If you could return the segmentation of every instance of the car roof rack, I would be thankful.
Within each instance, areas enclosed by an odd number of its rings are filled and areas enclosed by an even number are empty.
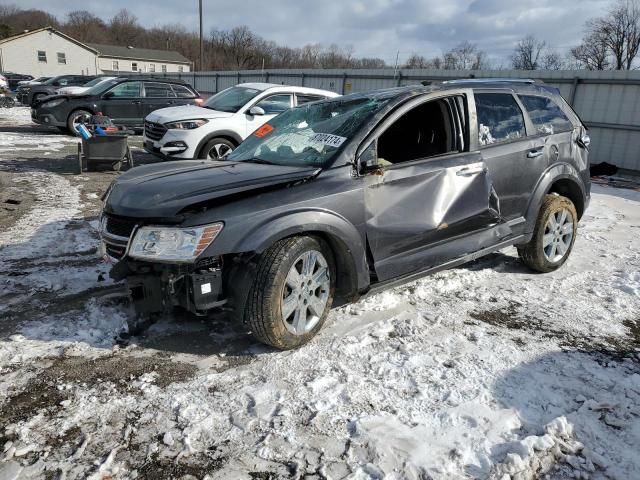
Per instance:
[[[545,83],[541,81],[543,80],[533,79],[520,78],[498,77],[493,78],[490,77],[486,78],[466,78],[449,80],[441,82],[444,84],[450,84],[473,83],[519,83],[530,84]]]

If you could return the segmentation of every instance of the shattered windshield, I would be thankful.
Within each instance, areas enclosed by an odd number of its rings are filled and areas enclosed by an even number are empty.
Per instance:
[[[325,167],[346,142],[356,133],[359,128],[389,101],[385,98],[356,97],[348,100],[336,99],[312,103],[285,111],[258,129],[251,135],[233,152],[229,156],[227,160],[291,166],[304,166]]]

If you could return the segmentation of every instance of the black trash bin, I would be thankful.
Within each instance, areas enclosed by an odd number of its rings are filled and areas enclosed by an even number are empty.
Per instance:
[[[105,136],[94,136],[87,139],[83,138],[81,143],[78,144],[78,158],[80,174],[85,168],[88,172],[98,165],[102,166],[109,165],[113,171],[119,170],[123,161],[128,162],[129,167],[133,167],[133,162],[131,152],[129,148],[126,135],[107,135]]]

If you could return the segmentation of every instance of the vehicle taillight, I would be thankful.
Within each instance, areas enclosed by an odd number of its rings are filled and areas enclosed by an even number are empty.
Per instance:
[[[200,105],[204,103],[204,99],[202,98],[196,98],[195,101],[196,105]]]

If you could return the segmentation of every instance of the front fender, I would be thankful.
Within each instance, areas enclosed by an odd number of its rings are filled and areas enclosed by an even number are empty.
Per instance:
[[[232,130],[224,129],[220,129],[209,133],[200,140],[196,148],[194,158],[198,158],[202,149],[206,144],[210,140],[217,137],[224,137],[232,139],[238,146],[243,141],[242,137],[236,132]]]
[[[343,244],[356,272],[358,288],[365,288],[369,283],[368,267],[366,260],[366,252],[363,236],[354,225],[345,218],[332,211],[318,208],[306,208],[288,211],[265,219],[255,223],[249,229],[245,229],[243,225],[230,225],[223,230],[224,238],[217,239],[202,255],[207,256],[214,256],[233,253],[247,253],[252,252],[261,253],[278,241],[289,236],[302,234],[319,233]]]
[[[553,184],[559,180],[565,179],[570,181],[577,185],[580,190],[582,196],[586,201],[586,190],[578,171],[570,163],[556,163],[548,168],[541,176],[530,198],[526,213],[525,233],[532,233],[535,227],[537,216],[545,196],[550,191]]]

